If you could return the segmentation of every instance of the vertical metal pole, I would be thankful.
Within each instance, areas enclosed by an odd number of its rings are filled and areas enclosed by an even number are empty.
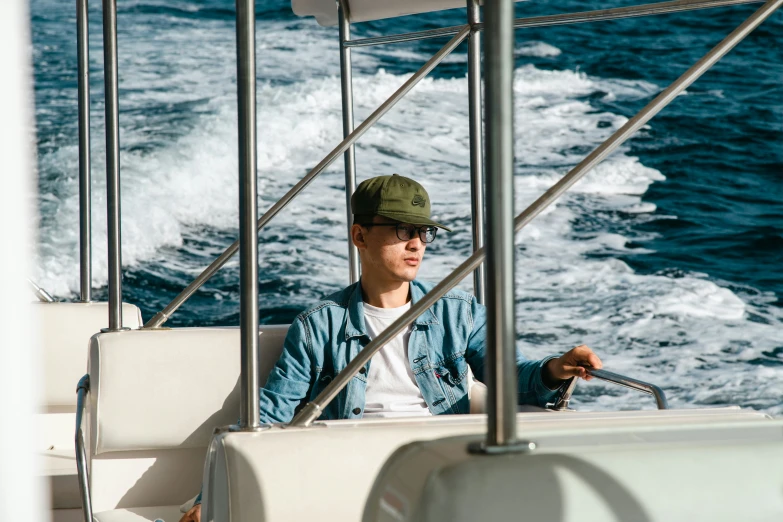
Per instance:
[[[488,419],[487,448],[506,446],[515,443],[516,436],[517,372],[515,361],[514,293],[513,206],[513,49],[514,36],[512,0],[487,0],[485,4],[486,116],[487,137],[486,144],[487,179],[487,197],[492,203],[487,210],[487,283],[488,329],[486,357],[488,374]]]
[[[109,331],[122,330],[121,232],[119,128],[118,111],[118,100],[117,15],[116,0],[103,0],[103,35],[104,57],[105,109],[107,199],[108,263],[109,309]]]
[[[343,129],[344,138],[351,134],[354,130],[351,49],[343,45],[350,39],[350,25],[348,7],[344,0],[339,0],[338,5],[340,51],[341,82]],[[344,152],[346,205],[348,237],[349,278],[351,284],[358,282],[360,275],[360,268],[358,250],[353,244],[351,238],[351,229],[353,222],[353,218],[350,200],[356,186],[355,153],[355,147],[353,144]]]
[[[237,60],[239,165],[240,318],[241,342],[241,373],[240,428],[252,430],[259,427],[258,332],[258,252],[257,221],[258,217],[257,194],[256,88],[255,29],[255,0],[236,0],[237,20]]]
[[[478,0],[468,0],[467,8],[468,14],[468,22],[471,27],[468,43],[468,80],[469,102],[470,164],[471,170],[471,203],[473,230],[473,246],[474,252],[484,245],[484,202],[483,135],[481,81],[481,31],[474,27],[480,22],[480,9]],[[485,267],[483,263],[474,273],[474,294],[479,303],[485,303]]]
[[[80,301],[85,302],[91,301],[91,174],[90,151],[90,120],[89,55],[88,0],[77,0],[77,44],[78,66],[78,111],[79,133],[79,201],[80,223]]]

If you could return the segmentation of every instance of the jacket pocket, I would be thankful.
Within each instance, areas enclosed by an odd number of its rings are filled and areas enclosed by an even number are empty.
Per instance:
[[[463,356],[447,362],[442,362],[435,367],[435,374],[454,413],[466,413],[460,405],[463,398],[467,396],[467,382],[468,366]]]

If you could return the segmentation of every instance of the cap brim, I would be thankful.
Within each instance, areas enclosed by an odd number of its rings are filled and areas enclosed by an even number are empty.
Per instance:
[[[428,218],[417,215],[393,212],[377,212],[376,215],[377,215],[405,223],[409,223],[415,225],[431,225],[449,232],[453,231],[447,227]]]

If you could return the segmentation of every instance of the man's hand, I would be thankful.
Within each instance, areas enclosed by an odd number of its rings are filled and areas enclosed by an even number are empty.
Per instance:
[[[201,522],[201,504],[197,504],[187,512],[183,516],[180,520],[180,522]]]
[[[595,369],[602,369],[602,363],[596,354],[588,347],[583,344],[574,348],[560,357],[548,361],[544,368],[543,377],[545,384],[551,388],[555,388],[559,385],[561,381],[574,377],[579,377],[589,381],[592,377],[587,374],[585,367],[591,367]]]

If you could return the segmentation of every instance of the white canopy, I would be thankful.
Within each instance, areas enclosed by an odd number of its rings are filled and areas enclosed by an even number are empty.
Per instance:
[[[467,5],[466,0],[347,0],[348,8],[351,22],[361,22],[456,8],[466,9]],[[336,0],[292,0],[292,9],[297,16],[314,16],[321,26],[334,26],[338,21],[337,4]]]

